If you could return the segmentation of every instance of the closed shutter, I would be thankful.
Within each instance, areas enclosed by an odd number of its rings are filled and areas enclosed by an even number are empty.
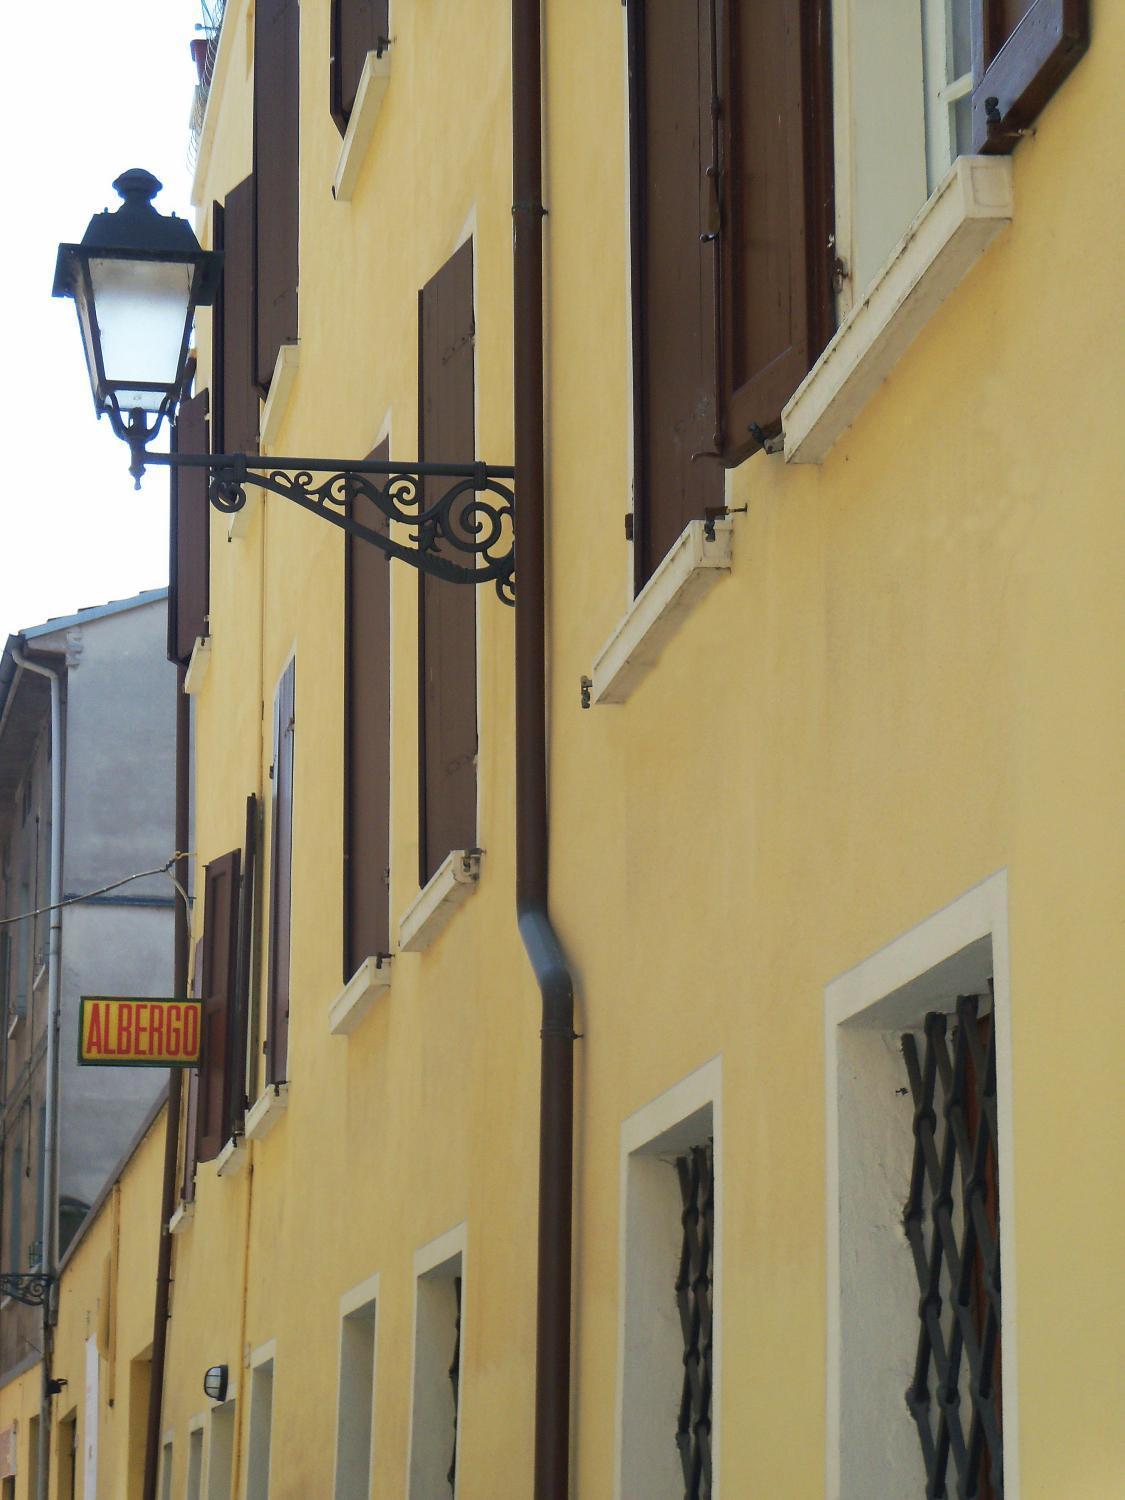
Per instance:
[[[247,1062],[253,938],[257,874],[258,819],[258,798],[251,794],[247,799],[237,917],[236,965],[231,1014],[230,1068],[227,1091],[227,1113],[232,1133],[241,1133],[247,1101]]]
[[[722,175],[722,359],[726,457],[733,462],[759,446],[755,433],[777,434],[783,407],[828,341],[833,327],[832,288],[833,180],[828,0],[727,0],[720,86],[724,127]]]
[[[475,589],[422,575],[419,588],[420,754],[420,883],[425,885],[451,851],[476,845],[476,642]],[[470,463],[474,457],[473,261],[471,240],[457,250],[420,293],[420,448],[423,461]],[[424,483],[425,505],[435,504],[450,481],[429,479]]]
[[[170,494],[170,579],[168,613],[168,660],[187,665],[197,638],[206,635],[209,600],[209,477],[206,468],[171,469]],[[208,421],[208,393],[204,391],[182,403],[173,429],[172,444],[174,452],[202,454],[209,452]]]
[[[183,1154],[180,1187],[180,1197],[186,1204],[194,1201],[197,1158],[198,1111],[200,1076],[200,1069],[191,1069],[186,1080],[186,1100],[184,1112]],[[197,942],[193,957],[193,978],[192,995],[198,1000],[202,993],[202,944]]]
[[[197,1157],[202,1161],[215,1159],[230,1134],[228,1077],[230,1068],[231,1014],[236,968],[240,851],[233,850],[205,867],[203,959],[202,968],[202,1044],[197,1127]]]
[[[299,55],[300,12],[298,0],[257,0],[255,15],[254,118],[254,160],[256,251],[256,327],[255,380],[261,393],[268,392],[280,346],[297,340],[298,237],[299,233]]]
[[[973,151],[984,153],[1004,153],[1012,150],[1022,130],[1028,128],[1089,47],[1089,0],[974,0],[972,127]]]
[[[332,0],[332,53],[330,75],[331,113],[342,135],[346,131],[368,52],[382,53],[388,42],[388,0]]]
[[[249,176],[227,195],[220,219],[224,259],[221,305],[221,338],[217,349],[216,406],[222,413],[221,427],[215,434],[217,452],[257,452],[259,421],[259,397],[254,383],[253,354],[254,275],[254,179]]]
[[[344,982],[355,973],[365,958],[389,952],[390,748],[390,583],[388,558],[369,542],[348,535],[345,541],[345,695],[344,888]],[[351,498],[352,518],[384,534],[388,529],[386,518],[371,499],[356,491]],[[385,440],[368,456],[384,462],[389,454]]]
[[[723,504],[724,482],[719,456],[718,361],[717,334],[718,240],[717,122],[713,114],[715,25],[714,0],[631,0],[629,7],[633,288],[635,479],[633,533],[637,588],[644,584],[690,521]]]
[[[268,1005],[266,1051],[268,1084],[286,1082],[290,1004],[290,957],[292,878],[293,800],[295,703],[295,663],[291,660],[280,682],[275,699],[272,807]]]

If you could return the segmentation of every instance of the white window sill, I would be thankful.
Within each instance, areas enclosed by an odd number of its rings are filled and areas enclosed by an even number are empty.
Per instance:
[[[236,1175],[247,1162],[249,1155],[249,1148],[244,1136],[237,1136],[228,1140],[216,1159],[216,1169],[218,1177],[230,1177]]]
[[[391,979],[391,958],[386,955],[366,958],[330,1006],[328,1016],[329,1031],[334,1035],[349,1036],[360,1024],[372,1008],[377,998],[390,987]]]
[[[287,1110],[289,1085],[285,1082],[277,1085],[268,1085],[247,1114],[245,1122],[244,1139],[260,1141],[266,1138]]]
[[[951,294],[996,235],[1013,217],[1012,162],[1005,156],[961,156],[921,210],[881,270],[782,411],[785,461],[796,463],[820,463],[854,420],[941,303]]]
[[[287,412],[300,363],[300,343],[281,344],[277,357],[268,395],[262,407],[259,448],[263,455],[268,454],[276,443]],[[236,512],[233,521],[240,513]]]
[[[732,523],[727,517],[710,523],[692,520],[636,598],[594,662],[589,688],[591,704],[624,704],[656,664],[666,646],[695,606],[732,567]]]
[[[184,678],[184,691],[190,695],[196,695],[202,690],[208,674],[211,658],[211,637],[197,637]]]
[[[174,1236],[183,1232],[189,1225],[195,1214],[195,1205],[194,1201],[189,1202],[181,1201],[169,1221],[168,1228],[169,1234]]]
[[[340,202],[351,201],[383,102],[390,77],[390,52],[388,48],[380,58],[373,50],[367,54],[345,136],[341,148],[332,191],[335,199]]]
[[[399,946],[402,951],[420,952],[428,948],[445,928],[456,911],[478,886],[483,850],[453,850],[406,911],[399,924]]]

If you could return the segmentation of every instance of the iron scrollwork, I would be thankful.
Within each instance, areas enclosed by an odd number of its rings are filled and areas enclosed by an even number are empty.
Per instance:
[[[48,1298],[53,1277],[41,1272],[30,1273],[0,1273],[0,1294],[30,1306],[43,1306]]]
[[[210,462],[209,500],[218,511],[231,515],[246,506],[246,484],[273,492],[380,548],[390,558],[396,558],[448,582],[476,585],[493,582],[500,601],[514,605],[513,489],[501,480],[512,477],[513,471],[484,465],[395,464],[386,462],[316,463],[305,460],[275,460],[259,464],[251,457],[218,455]],[[409,527],[409,547],[356,518],[357,502],[362,496],[388,521]],[[438,499],[426,504],[426,478],[452,481]]]

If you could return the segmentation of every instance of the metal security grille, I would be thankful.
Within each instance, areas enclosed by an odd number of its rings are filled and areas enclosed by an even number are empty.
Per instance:
[[[451,1494],[455,1494],[456,1488],[457,1444],[459,1407],[459,1388],[461,1341],[461,1318],[462,1278],[458,1276],[453,1279],[456,1308],[454,1350],[448,1373],[452,1388],[453,1406],[453,1441],[451,1462],[446,1475]]]
[[[712,1490],[711,1432],[714,1198],[713,1144],[695,1147],[676,1161],[683,1203],[682,1220],[683,1238],[675,1290],[682,1330],[684,1374],[676,1437],[683,1472],[685,1500],[710,1500]]]
[[[920,1294],[920,1323],[914,1375],[905,1397],[919,1435],[925,1470],[927,1500],[1004,1500],[1000,1404],[1001,1281],[998,1200],[995,1036],[991,1013],[981,1016],[978,996],[959,996],[951,1036],[948,1016],[933,1012],[925,1018],[923,1056],[913,1034],[901,1039],[914,1105],[914,1156],[904,1225],[913,1255]]]

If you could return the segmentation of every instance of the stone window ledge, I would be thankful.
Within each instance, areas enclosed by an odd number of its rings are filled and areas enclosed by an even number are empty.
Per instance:
[[[244,1138],[248,1141],[265,1139],[287,1110],[289,1086],[287,1082],[274,1085],[268,1085],[246,1115]]]
[[[692,521],[635,599],[595,660],[587,687],[590,705],[624,704],[655,665],[664,649],[691,612],[732,566],[732,524],[728,517],[708,522]]]
[[[195,642],[184,678],[184,691],[190,695],[195,695],[201,692],[208,675],[211,659],[211,637],[201,635]]]
[[[822,463],[841,434],[852,424],[936,310],[956,288],[993,239],[1013,218],[1012,161],[1006,156],[960,156],[909,227],[883,267],[782,411],[785,461],[792,463]]]
[[[342,203],[351,200],[380,114],[390,77],[390,49],[380,57],[372,50],[367,54],[345,136],[342,143],[332,189],[333,197]]]
[[[235,1136],[228,1140],[216,1159],[216,1170],[219,1177],[235,1176],[247,1162],[249,1154],[249,1148],[244,1136]]]
[[[409,952],[420,952],[429,947],[446,927],[456,911],[476,889],[480,878],[482,849],[452,851],[405,912],[399,923],[399,949]]]
[[[386,954],[365,959],[330,1006],[328,1014],[329,1031],[334,1035],[349,1036],[355,1031],[374,1005],[378,997],[390,988],[392,959]]]
[[[169,1234],[176,1235],[183,1232],[189,1225],[195,1214],[195,1201],[181,1201],[169,1220],[168,1229]]]

